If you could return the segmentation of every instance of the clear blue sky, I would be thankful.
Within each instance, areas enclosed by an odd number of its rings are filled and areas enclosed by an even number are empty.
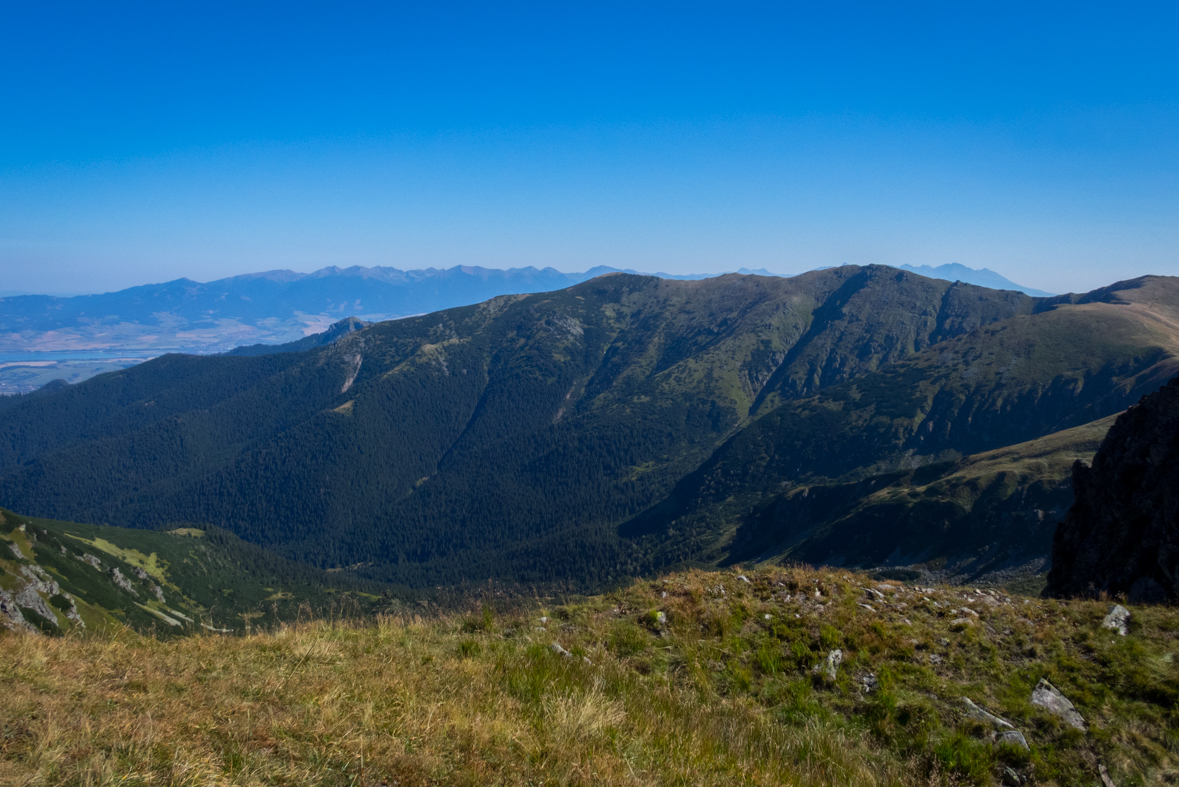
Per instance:
[[[1052,291],[1081,290],[1144,273],[1179,275],[1179,21],[1175,5],[939,3],[921,4],[586,4],[102,3],[8,2],[0,14],[0,290],[93,292],[186,276],[200,280],[279,267],[308,270],[331,264],[541,266],[577,271],[598,264],[677,272],[757,268],[789,273],[843,262],[987,266],[1018,282]]]

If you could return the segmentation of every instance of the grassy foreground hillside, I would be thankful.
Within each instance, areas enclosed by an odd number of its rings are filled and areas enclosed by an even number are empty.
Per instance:
[[[1179,611],[1133,607],[1127,637],[1102,627],[1110,603],[1041,601],[990,591],[877,584],[860,573],[767,568],[750,574],[689,572],[573,603],[498,616],[489,608],[465,617],[385,617],[369,623],[311,622],[238,638],[206,634],[164,641],[134,635],[0,636],[0,782],[16,784],[322,784],[326,785],[727,784],[885,785],[1013,783],[1099,785],[1103,771],[1118,786],[1172,782],[1179,777]],[[1084,719],[1082,731],[1030,701],[1039,680],[1046,679],[1070,699]],[[995,742],[999,729],[965,700],[1013,724],[1029,746]],[[843,658],[827,675],[823,667],[837,649]]]

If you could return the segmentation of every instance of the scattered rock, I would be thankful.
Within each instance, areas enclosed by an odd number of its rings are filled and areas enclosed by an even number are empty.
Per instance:
[[[990,724],[999,729],[1010,730],[1015,730],[1014,725],[1007,721],[995,715],[990,713],[976,704],[968,698],[964,697],[962,699],[967,707],[967,717],[979,721]]]
[[[1019,787],[1022,783],[1021,776],[1010,767],[1004,767],[1002,782],[1005,787]]]
[[[556,654],[569,659],[572,655],[569,651],[565,650],[559,643],[554,642],[551,646],[551,650]]]
[[[656,625],[661,627],[666,625],[667,618],[665,612],[660,611],[655,614],[655,621]]]
[[[1102,627],[1115,631],[1122,636],[1128,635],[1128,626],[1131,615],[1129,610],[1119,604],[1114,606],[1103,620]]]
[[[1008,730],[999,733],[996,737],[996,744],[1007,744],[1016,746],[1026,750],[1031,750],[1023,733],[1017,730]]]
[[[141,580],[147,581],[149,574],[140,567],[133,567],[133,574]]]
[[[167,604],[161,586],[152,583],[151,588],[153,593],[161,604]]]
[[[870,596],[874,599],[880,601],[885,601],[885,595],[880,591],[868,588],[863,588],[866,594]]]
[[[540,617],[537,622],[541,624],[541,625],[545,625],[549,622],[549,618],[546,616],[544,617]]]
[[[867,604],[863,603],[859,603],[856,605],[868,611],[873,612],[877,611],[873,607]]]
[[[74,556],[79,560],[91,566],[96,569],[101,570],[102,564],[100,560],[96,557],[87,553],[80,556]]]
[[[1115,787],[1113,782],[1104,763],[1100,763],[1099,766],[1099,773],[1103,786],[1104,787]]]
[[[968,627],[973,626],[974,622],[971,618],[967,618],[963,617],[952,620],[949,625],[950,625],[951,630],[963,630]]]
[[[937,665],[943,663],[943,657],[937,654],[930,654],[930,660],[931,664]]]
[[[816,665],[813,669],[814,672],[826,675],[831,681],[836,678],[838,666],[842,663],[843,655],[841,649],[836,649],[829,653],[822,664]]]
[[[1075,728],[1082,731],[1087,729],[1083,718],[1070,701],[1057,689],[1045,680],[1041,679],[1033,691],[1031,699],[1032,704],[1041,707],[1060,718],[1066,723]]]
[[[860,678],[858,682],[864,694],[871,694],[879,688],[879,683],[877,677],[872,673],[867,673]]]
[[[8,542],[8,546],[11,551],[17,559],[22,561],[26,559],[24,554],[19,545],[14,542]]]
[[[736,578],[740,581],[744,582],[748,584],[750,583],[750,580],[744,575],[740,575]]]

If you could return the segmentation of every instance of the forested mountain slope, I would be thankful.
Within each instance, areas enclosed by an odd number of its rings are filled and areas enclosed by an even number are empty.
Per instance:
[[[28,518],[0,508],[0,630],[32,631],[52,635],[83,631],[121,630],[125,626],[164,635],[194,633],[203,630],[244,632],[252,625],[268,625],[311,613],[383,611],[393,603],[394,593],[401,601],[413,597],[406,589],[375,585],[351,577],[328,573],[276,556],[223,530],[182,527],[166,532],[134,530]]]
[[[1034,313],[987,325],[852,380],[828,386],[812,396],[791,400],[787,381],[775,407],[764,409],[660,504],[625,525],[622,532],[643,537],[669,561],[706,554],[751,557],[747,548],[727,545],[734,528],[761,532],[756,542],[762,550],[812,561],[905,562],[939,556],[918,548],[916,533],[902,534],[898,512],[857,534],[858,544],[845,540],[818,546],[819,535],[845,512],[851,483],[862,491],[894,483],[896,473],[921,468],[925,478],[937,478],[935,463],[949,469],[963,457],[1059,433],[1058,442],[1077,442],[1064,431],[1119,412],[1179,372],[1179,338],[1174,279],[1144,278],[1082,296],[1063,296],[1038,302]],[[840,490],[838,503],[798,516],[797,493],[829,487]],[[927,547],[949,521],[961,521],[974,499],[968,494],[956,513],[930,517]],[[1097,447],[1090,436],[1086,451],[1072,454],[1089,458]],[[1041,535],[1040,556],[1046,555],[1051,531]],[[1052,480],[1068,478],[1058,464]],[[873,532],[871,549],[862,542]]]
[[[674,560],[724,556],[728,539],[755,502],[795,487],[958,457],[1033,439],[1113,414],[1169,374],[1179,353],[1172,326],[1175,281],[1147,278],[1094,294],[1047,299],[924,278],[885,267],[844,266],[787,279],[732,275],[690,283],[615,273],[554,293],[497,298],[479,305],[376,325],[309,352],[249,357],[168,356],[0,411],[0,501],[31,514],[132,526],[191,521],[217,525],[322,567],[367,563],[369,575],[419,585],[495,577],[524,582],[570,581],[590,585]]]

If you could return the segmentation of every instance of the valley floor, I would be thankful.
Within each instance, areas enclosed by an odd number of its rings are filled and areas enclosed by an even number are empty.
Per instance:
[[[1134,606],[1127,637],[1102,627],[1110,603],[1040,601],[991,591],[878,584],[851,572],[776,568],[747,573],[687,572],[579,602],[499,615],[488,609],[465,616],[423,618],[410,614],[356,622],[312,621],[239,638],[204,634],[164,642],[134,634],[0,635],[0,784],[379,785],[699,784],[898,785],[979,783],[1099,785],[1103,770],[1118,787],[1179,780],[1179,610]],[[1030,700],[1040,679],[1051,681],[1085,718],[1083,731]],[[964,697],[1017,728],[1030,747],[995,741],[1005,727],[971,710]]]

